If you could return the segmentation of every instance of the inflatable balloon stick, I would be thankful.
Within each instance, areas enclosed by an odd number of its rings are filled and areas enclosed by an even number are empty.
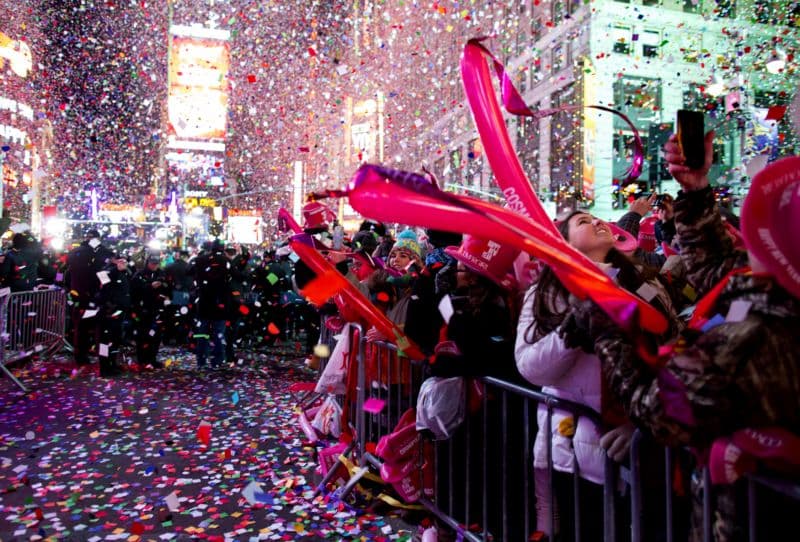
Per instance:
[[[318,276],[308,285],[312,287],[312,294],[318,302],[324,296],[330,297],[335,294],[341,295],[349,309],[353,309],[380,332],[389,341],[396,345],[399,351],[411,359],[425,359],[424,354],[404,335],[402,331],[368,300],[353,284],[338,273],[332,263],[325,258],[314,246],[313,239],[309,234],[299,234],[292,237],[289,244],[298,257]],[[330,287],[322,285],[328,278],[334,284]]]
[[[584,255],[572,247],[560,236],[517,213],[480,200],[443,192],[417,174],[371,165],[362,165],[344,191],[328,192],[330,196],[347,195],[350,205],[364,216],[380,221],[410,224],[448,231],[464,233],[514,246],[542,260],[553,268],[558,277],[573,294],[582,299],[590,297],[624,329],[633,330],[639,327],[657,334],[663,333],[668,326],[665,317],[653,307],[616,284]]]
[[[294,233],[302,233],[302,228],[286,208],[280,208],[278,214],[278,224],[280,231],[286,232],[290,231]]]
[[[461,72],[465,93],[489,163],[495,178],[511,209],[530,218],[557,235],[554,225],[545,212],[522,168],[511,141],[493,85],[487,59],[491,62],[499,79],[504,108],[514,115],[542,118],[564,111],[576,111],[585,107],[580,105],[533,111],[527,106],[500,63],[481,43],[482,39],[470,39],[466,45],[461,63]],[[587,105],[586,107],[603,111],[619,116],[633,130],[633,161],[627,172],[626,184],[636,179],[641,174],[644,158],[643,146],[635,126],[624,114],[607,107],[596,105]],[[620,245],[624,245],[626,241],[621,239]],[[624,251],[628,249],[617,246]]]

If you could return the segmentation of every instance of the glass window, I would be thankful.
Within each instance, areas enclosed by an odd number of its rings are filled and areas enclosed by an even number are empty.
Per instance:
[[[449,177],[451,181],[457,184],[461,184],[463,178],[463,174],[461,153],[460,149],[455,149],[450,152],[450,165]]]
[[[567,10],[567,0],[552,0],[552,20],[554,25],[558,25],[562,21]]]
[[[634,124],[640,131],[645,130],[650,122],[657,122],[661,107],[661,79],[626,76],[614,82],[614,98],[615,106],[628,116]],[[627,126],[621,119],[615,117],[614,122],[615,127],[623,129]]]
[[[531,37],[534,42],[537,41],[544,35],[545,29],[541,16],[531,18]]]
[[[566,187],[571,191],[577,184],[580,174],[575,165],[578,154],[580,142],[581,126],[580,114],[575,112],[560,111],[551,117],[551,150],[550,154],[551,182],[553,189],[557,190],[562,187]],[[578,98],[575,84],[566,87],[561,91],[553,95],[551,107],[555,108],[567,105],[573,105],[577,103]]]
[[[473,187],[481,188],[482,184],[481,180],[483,167],[483,149],[479,138],[475,138],[470,141],[467,148],[466,164],[465,168],[466,176],[466,184]]]
[[[714,15],[715,15],[719,18],[736,18],[736,0],[715,0],[716,6],[713,11]]]
[[[612,29],[612,39],[614,40],[613,51],[617,53],[628,54],[632,51],[630,46],[632,37],[630,26],[621,24],[615,24]]]
[[[658,57],[660,53],[661,34],[659,30],[651,29],[645,29],[640,38],[642,42],[642,53],[644,57]]]
[[[563,69],[566,65],[566,49],[564,45],[560,44],[555,46],[552,50],[552,72],[555,73]]]
[[[539,120],[528,117],[520,117],[517,127],[517,143],[516,147],[519,158],[524,171],[537,193],[539,190],[539,153],[540,135]],[[537,110],[541,107],[538,103],[531,108]]]
[[[688,13],[699,13],[702,9],[702,0],[683,0],[683,12]]]

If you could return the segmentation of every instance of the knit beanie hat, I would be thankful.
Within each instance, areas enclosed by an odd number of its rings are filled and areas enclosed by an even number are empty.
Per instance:
[[[396,250],[404,250],[412,254],[421,261],[423,261],[423,253],[416,234],[413,230],[407,229],[399,234],[395,243],[392,248],[392,253]]]

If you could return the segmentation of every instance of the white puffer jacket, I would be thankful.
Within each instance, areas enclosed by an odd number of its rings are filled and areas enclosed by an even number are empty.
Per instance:
[[[542,392],[588,406],[599,413],[601,406],[601,379],[600,360],[593,354],[589,354],[580,349],[569,349],[555,330],[533,344],[525,342],[525,333],[533,321],[532,309],[535,292],[535,285],[526,293],[519,319],[515,349],[516,364],[521,375],[534,385],[542,386]],[[572,416],[569,412],[555,409],[552,414],[551,431],[554,469],[566,472],[575,472],[575,461],[581,477],[596,483],[602,483],[604,478],[605,452],[599,444],[601,433],[598,427],[585,417],[579,417],[572,437],[562,435],[558,428],[563,424],[570,425],[563,420]],[[534,445],[534,468],[547,468],[546,417],[546,407],[540,404],[537,415],[539,428]]]

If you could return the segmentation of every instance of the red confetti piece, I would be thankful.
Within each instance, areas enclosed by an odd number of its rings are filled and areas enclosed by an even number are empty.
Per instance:
[[[771,106],[768,110],[765,120],[780,120],[784,117],[787,107],[785,106]]]
[[[210,437],[211,425],[207,422],[202,422],[197,430],[197,439],[206,446],[208,446],[210,442]]]
[[[256,76],[252,74],[247,75],[247,77],[248,83],[255,83],[256,81]]]

